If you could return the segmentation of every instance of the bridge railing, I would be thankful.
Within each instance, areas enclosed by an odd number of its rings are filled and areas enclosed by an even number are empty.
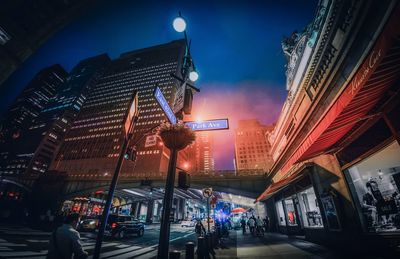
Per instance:
[[[268,173],[263,170],[213,170],[215,171],[210,171],[190,172],[192,178],[230,178],[252,176],[264,176]],[[120,174],[119,179],[121,180],[136,179],[140,180],[145,179],[150,179],[154,180],[159,179],[166,179],[166,172],[133,172],[131,173],[126,173]],[[112,178],[112,174],[70,174],[69,177],[71,179],[95,181],[98,180],[103,180],[107,181]]]

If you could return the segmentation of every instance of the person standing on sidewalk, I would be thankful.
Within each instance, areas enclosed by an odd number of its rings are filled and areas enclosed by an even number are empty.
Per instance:
[[[257,236],[264,236],[264,231],[263,226],[264,228],[263,224],[264,225],[262,220],[261,220],[259,216],[258,216],[256,220],[256,232]]]
[[[72,214],[68,215],[63,225],[55,230],[52,234],[50,238],[49,249],[46,259],[71,259],[73,258],[84,259],[88,257],[88,253],[83,249],[81,242],[79,233],[76,229],[79,222],[80,216],[77,212]]]
[[[242,234],[244,235],[246,232],[246,222],[244,217],[243,216],[240,222],[242,229]]]
[[[269,227],[269,217],[267,216],[266,215],[264,221],[263,219],[264,222],[265,232],[267,232]]]
[[[248,223],[250,230],[250,232],[253,236],[254,234],[254,233],[256,222],[253,216],[249,218]]]
[[[197,220],[195,227],[195,231],[198,237],[203,235],[203,232],[205,235],[206,231],[203,225],[200,220]]]

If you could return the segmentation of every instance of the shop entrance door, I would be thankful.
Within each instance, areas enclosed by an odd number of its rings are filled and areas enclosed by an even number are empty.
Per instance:
[[[300,215],[299,204],[298,200],[296,196],[292,196],[284,200],[285,210],[287,218],[287,222],[288,234],[291,235],[301,235],[304,233],[300,219]]]

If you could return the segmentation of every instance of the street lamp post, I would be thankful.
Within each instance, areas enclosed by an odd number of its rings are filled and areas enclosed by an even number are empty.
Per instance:
[[[185,127],[183,123],[174,124],[165,124],[160,127],[159,134],[164,143],[167,148],[169,148],[171,153],[169,163],[165,188],[165,193],[163,201],[163,208],[161,221],[158,252],[157,259],[167,259],[169,251],[170,221],[169,222],[173,198],[175,176],[178,151],[185,148],[194,141],[195,137],[194,133],[189,128]]]
[[[189,128],[185,128],[183,124],[173,125],[177,122],[172,122],[170,116],[167,115],[172,124],[165,127],[160,127],[159,135],[166,147],[170,149],[170,157],[165,188],[165,193],[163,201],[163,208],[160,229],[160,233],[157,259],[167,259],[169,256],[170,216],[173,198],[175,176],[178,152],[183,149],[194,140],[194,133]],[[181,71],[182,79],[173,74],[171,75],[176,78],[182,83],[181,87],[186,87],[187,85],[197,91],[200,91],[186,82],[190,80],[194,82],[198,79],[198,75],[195,69],[193,61],[190,54],[190,45],[188,42],[186,31],[186,22],[182,17],[179,11],[179,16],[173,20],[173,28],[178,32],[184,32],[185,42],[185,53]],[[157,94],[157,89],[155,89],[155,94],[156,98],[163,94]]]
[[[197,72],[192,58],[190,52],[191,41],[189,41],[187,36],[186,29],[186,22],[179,11],[179,16],[174,19],[173,24],[174,29],[178,32],[182,32],[184,33],[185,45],[185,54],[183,59],[183,63],[181,73],[183,78],[184,79],[180,81],[186,82],[188,79],[192,82],[194,82],[198,80],[199,76],[198,72]],[[197,88],[189,84],[187,85],[196,91],[200,91]]]

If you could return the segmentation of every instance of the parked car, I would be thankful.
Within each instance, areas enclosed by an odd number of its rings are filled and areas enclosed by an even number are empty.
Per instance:
[[[78,231],[94,231],[98,228],[99,224],[99,218],[98,216],[95,216],[91,217],[86,217],[81,220],[78,227]]]
[[[185,220],[181,222],[181,227],[193,227],[195,226],[195,222],[193,221]]]
[[[105,231],[105,234],[107,234],[120,239],[124,238],[129,235],[135,234],[140,237],[144,235],[144,224],[138,220],[134,219],[134,217],[125,215],[120,215],[112,214],[110,215],[109,215]]]

